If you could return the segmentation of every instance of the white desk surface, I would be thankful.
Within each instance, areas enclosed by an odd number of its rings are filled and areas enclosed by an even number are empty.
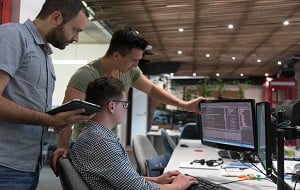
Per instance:
[[[169,135],[174,137],[178,137],[180,136],[180,132],[178,130],[174,130],[166,129],[166,131]],[[151,131],[147,132],[147,135],[150,136],[161,136],[161,131],[159,130],[155,130],[157,131]]]
[[[217,149],[202,145],[200,140],[193,140],[181,139],[179,142],[172,155],[165,170],[165,171],[178,170],[185,174],[207,178],[211,181],[217,183],[224,183],[238,180],[238,177],[228,177],[221,175],[224,173],[224,169],[217,169],[212,167],[211,169],[189,168],[182,168],[183,163],[201,159],[209,160],[213,159],[215,160],[219,158],[217,153]],[[222,184],[222,186],[232,189],[243,190],[277,190],[277,185],[270,181],[264,179],[259,180],[261,181],[255,180],[247,180],[226,184]],[[261,174],[254,169],[249,168],[244,170],[242,174],[252,174],[256,175],[259,174],[263,179],[265,174]],[[180,147],[180,144],[185,144],[189,147]],[[300,189],[299,184],[297,189]]]

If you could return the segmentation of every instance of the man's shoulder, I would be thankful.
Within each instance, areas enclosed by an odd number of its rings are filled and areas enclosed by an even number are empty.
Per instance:
[[[24,24],[16,23],[8,23],[0,25],[0,29],[1,33],[5,33],[11,35],[18,34],[16,33],[22,34],[22,30],[23,32],[25,28],[26,28]]]

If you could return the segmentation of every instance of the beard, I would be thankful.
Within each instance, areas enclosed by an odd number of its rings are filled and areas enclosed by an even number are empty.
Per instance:
[[[72,41],[68,41],[66,35],[65,37],[65,32],[63,30],[63,26],[59,26],[57,27],[52,29],[46,36],[46,38],[47,42],[51,44],[55,47],[62,50],[65,49],[66,45],[67,45],[73,42]]]

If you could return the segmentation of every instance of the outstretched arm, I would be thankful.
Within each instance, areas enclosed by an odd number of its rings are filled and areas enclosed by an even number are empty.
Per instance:
[[[180,99],[168,92],[162,88],[156,85],[151,81],[143,75],[142,75],[133,83],[133,87],[134,87],[146,93],[154,99],[161,103],[168,104],[166,105],[171,105],[183,108],[188,111],[193,112],[200,113],[200,112],[197,108],[198,104],[201,100],[205,100],[205,98],[201,97],[199,97],[189,101],[185,101]]]

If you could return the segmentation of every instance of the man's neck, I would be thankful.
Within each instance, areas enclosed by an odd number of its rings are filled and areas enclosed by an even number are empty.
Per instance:
[[[101,58],[100,59],[100,63],[102,66],[105,74],[109,76],[112,76],[116,78],[119,78],[119,70],[114,63],[114,62],[111,57],[103,57]]]
[[[97,116],[97,115],[90,120],[93,120],[95,122],[96,122],[102,125],[111,130],[112,128],[116,126],[116,124],[111,123],[109,118],[111,117],[107,116],[105,117],[99,116]]]

